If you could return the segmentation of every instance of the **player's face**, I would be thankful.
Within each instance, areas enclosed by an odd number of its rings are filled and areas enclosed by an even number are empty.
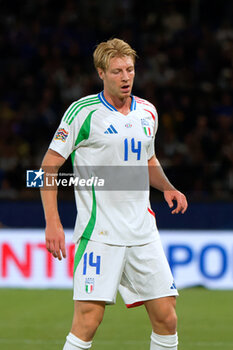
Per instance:
[[[122,57],[114,57],[110,59],[109,66],[105,71],[99,70],[99,74],[104,83],[104,91],[113,97],[116,97],[122,100],[130,96],[131,94],[135,73],[133,59],[129,56],[124,56]]]

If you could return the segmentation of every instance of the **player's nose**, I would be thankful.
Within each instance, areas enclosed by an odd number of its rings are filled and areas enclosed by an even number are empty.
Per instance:
[[[124,81],[128,81],[129,79],[129,75],[127,71],[123,71],[122,76],[122,80]]]

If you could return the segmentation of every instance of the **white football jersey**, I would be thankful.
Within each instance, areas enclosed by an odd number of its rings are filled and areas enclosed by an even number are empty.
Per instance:
[[[154,154],[154,139],[158,123],[158,118],[155,106],[143,99],[132,96],[131,109],[129,115],[124,115],[116,110],[104,97],[103,91],[97,95],[91,95],[74,102],[66,111],[49,147],[67,159],[71,155],[75,175],[80,178],[84,175],[93,180],[88,189],[75,189],[75,197],[78,212],[73,239],[76,243],[81,236],[92,240],[115,245],[140,245],[153,241],[158,233],[156,227],[155,218],[150,206],[149,199],[148,161]]]

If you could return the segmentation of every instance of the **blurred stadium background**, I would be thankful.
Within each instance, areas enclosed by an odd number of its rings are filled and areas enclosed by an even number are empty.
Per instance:
[[[128,41],[138,54],[134,94],[149,100],[157,107],[159,118],[159,127],[156,139],[156,153],[166,173],[176,187],[185,192],[189,201],[189,209],[185,215],[172,216],[160,193],[152,190],[151,200],[164,245],[182,297],[178,299],[178,313],[180,317],[180,350],[199,349],[233,349],[231,300],[233,285],[233,83],[233,2],[229,0],[146,0],[142,2],[137,0],[68,0],[59,2],[52,0],[15,0],[10,2],[0,1],[0,226],[0,348],[10,350],[16,347],[21,350],[34,349],[60,349],[69,327],[72,313],[72,269],[73,247],[70,243],[70,230],[74,225],[76,212],[72,189],[61,190],[59,194],[59,209],[68,239],[70,260],[57,266],[46,253],[43,243],[44,218],[38,190],[26,188],[26,169],[39,169],[44,154],[66,108],[74,101],[85,95],[99,92],[102,87],[93,67],[92,52],[97,44],[112,37],[118,37]],[[94,349],[147,349],[150,328],[143,309],[125,311],[119,299],[117,306],[107,310],[106,319],[98,334]],[[63,168],[64,172],[72,172],[69,160]],[[127,322],[127,327],[123,325],[122,318]],[[48,290],[42,288],[60,288]]]

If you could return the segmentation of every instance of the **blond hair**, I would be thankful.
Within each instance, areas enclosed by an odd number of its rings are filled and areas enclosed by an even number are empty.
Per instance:
[[[109,40],[105,42],[101,42],[96,48],[93,54],[95,69],[100,68],[105,71],[108,68],[109,64],[111,58],[116,57],[130,56],[132,59],[134,63],[137,56],[136,51],[132,49],[130,45],[124,41],[120,39],[116,38]]]

